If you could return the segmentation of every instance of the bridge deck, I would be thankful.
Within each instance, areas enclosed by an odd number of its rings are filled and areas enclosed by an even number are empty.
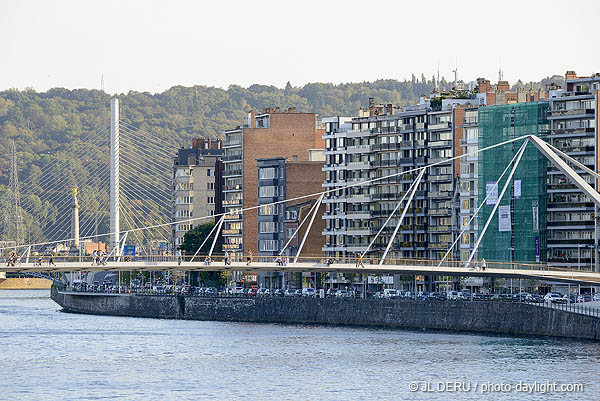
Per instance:
[[[57,262],[55,266],[36,266],[32,263],[23,263],[14,267],[1,266],[0,272],[55,272],[120,271],[165,271],[169,270],[186,271],[234,271],[257,272],[320,272],[386,274],[395,274],[488,277],[546,280],[579,284],[600,285],[600,273],[568,270],[558,270],[523,268],[512,269],[508,268],[487,268],[484,272],[477,269],[453,266],[421,265],[395,265],[391,264],[377,265],[365,264],[365,267],[356,267],[355,264],[335,263],[329,266],[322,263],[310,262],[301,262],[284,266],[279,266],[273,262],[255,262],[248,266],[243,262],[234,262],[230,265],[225,266],[223,262],[215,262],[210,265],[206,265],[202,262],[184,262],[180,265],[175,261],[137,261],[133,262],[109,262],[105,265],[93,266],[88,262]]]

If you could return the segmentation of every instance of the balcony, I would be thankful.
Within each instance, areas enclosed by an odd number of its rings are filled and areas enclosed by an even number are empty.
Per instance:
[[[222,203],[225,206],[241,205],[242,204],[242,200],[240,199],[232,199],[228,200],[223,200]]]
[[[225,185],[224,187],[224,191],[237,191],[242,189],[242,185],[241,184],[238,184],[234,185]]]
[[[242,144],[242,140],[240,139],[234,139],[236,140],[231,140],[227,141],[227,140],[223,142],[223,146],[224,148],[228,147],[239,146]]]
[[[241,162],[242,160],[242,154],[237,154],[235,155],[224,156],[223,158],[223,162],[225,163],[230,162]]]
[[[438,141],[430,141],[428,144],[430,148],[451,148],[452,146],[452,142],[449,140],[442,140]]]
[[[453,125],[449,122],[441,122],[443,123],[431,124],[427,127],[430,131],[435,130],[446,130],[451,128],[452,126]]]
[[[221,233],[225,236],[237,235],[241,235],[242,233],[241,229],[223,229]]]
[[[595,115],[595,111],[592,107],[592,109],[588,109],[580,108],[581,109],[563,110],[555,110],[550,112],[549,114],[549,118],[553,118],[568,117],[583,115],[589,115],[593,116]]]
[[[352,211],[347,211],[346,218],[349,219],[368,219],[372,217],[372,212],[370,211],[362,211],[354,210]]]
[[[370,196],[367,194],[361,194],[357,195],[353,195],[349,196],[346,198],[346,202],[351,203],[355,203],[370,202]]]
[[[236,169],[234,170],[225,170],[223,173],[223,177],[230,177],[237,176],[241,176],[243,171],[242,169]]]
[[[370,145],[357,145],[355,146],[348,146],[346,150],[348,154],[361,153],[368,153],[372,152],[374,146]]]
[[[368,161],[362,161],[358,162],[353,162],[347,163],[347,168],[348,170],[365,169],[369,169],[373,168],[373,163]]]

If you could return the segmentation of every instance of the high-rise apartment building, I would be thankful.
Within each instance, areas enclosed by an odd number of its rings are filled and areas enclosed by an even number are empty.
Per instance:
[[[226,217],[223,229],[224,241],[224,248],[237,258],[250,249],[256,254],[258,245],[257,228],[257,210],[253,209],[242,213],[235,213],[244,207],[256,206],[258,202],[257,186],[258,178],[257,159],[277,157],[287,158],[291,162],[309,161],[310,149],[323,149],[322,130],[317,127],[317,115],[313,113],[298,113],[295,108],[288,108],[286,112],[279,109],[266,108],[261,114],[249,113],[247,124],[225,132],[225,140],[223,146],[225,150],[224,162],[225,166],[224,204],[225,211],[230,212]]]
[[[212,141],[208,139],[199,138],[193,140],[192,147],[179,149],[174,159],[172,182],[172,197],[173,207],[172,218],[174,223],[172,231],[174,249],[182,244],[185,233],[197,225],[213,221],[214,219],[191,220],[193,219],[222,213],[222,172],[223,168],[222,159],[224,152],[221,141]]]
[[[256,229],[258,233],[258,257],[268,256],[274,260],[278,255],[289,256],[292,261],[297,254],[309,226],[312,215],[307,218],[318,197],[300,199],[284,202],[284,200],[320,192],[324,176],[322,169],[323,161],[294,162],[281,157],[257,159],[258,175],[258,183],[257,188],[259,205],[266,205],[259,208],[258,213],[258,225]],[[324,204],[321,204],[316,213],[315,218],[304,243],[300,257],[309,257],[313,259],[322,259],[324,239],[321,233],[324,227],[324,221],[320,218],[324,211]],[[287,272],[287,276],[280,272],[258,273],[258,285],[267,288],[285,288],[291,274]],[[305,223],[299,230],[298,227],[306,217]]]
[[[327,189],[341,188],[346,185],[376,178],[384,178],[365,185],[341,189],[326,195],[325,229],[326,243],[324,249],[329,255],[337,257],[354,257],[365,250],[392,211],[416,178],[418,173],[415,169],[436,162],[441,163],[426,171],[395,239],[388,257],[395,259],[409,258],[416,259],[440,259],[452,243],[455,176],[458,175],[458,163],[442,161],[462,152],[453,130],[453,108],[455,104],[468,103],[469,99],[445,99],[432,106],[431,102],[424,100],[417,106],[398,109],[389,104],[377,107],[370,98],[369,108],[361,111],[359,117],[349,118],[336,117],[322,120],[326,125],[326,162],[324,168],[326,178],[323,186]],[[371,248],[370,257],[381,257],[400,216],[398,211]]]
[[[549,256],[549,263],[574,267],[585,267],[594,266],[598,272],[597,247],[600,226],[598,212],[592,202],[562,174],[555,167],[550,166],[548,172],[550,181],[548,187],[548,227],[550,235],[548,240]],[[598,101],[600,90],[600,73],[589,77],[578,77],[574,71],[567,71],[566,76],[566,86],[563,90],[551,92],[549,99],[550,103],[550,129],[549,142],[558,149],[579,161],[594,171],[599,171],[598,151],[599,139],[599,114]],[[576,169],[593,188],[599,189],[597,180],[580,170]]]
[[[479,161],[478,203],[483,206],[479,213],[480,233],[495,204],[500,203],[478,248],[479,256],[489,261],[512,261],[534,263],[547,261],[546,201],[547,197],[546,186],[548,161],[533,144],[528,144],[506,192],[500,201],[499,196],[509,176],[508,171],[499,182],[501,173],[509,164],[524,141],[517,141],[480,154]],[[548,101],[519,103],[485,107],[480,108],[478,113],[479,131],[479,148],[485,148],[512,139],[528,135],[533,135],[546,140],[549,132],[548,110],[549,106]]]

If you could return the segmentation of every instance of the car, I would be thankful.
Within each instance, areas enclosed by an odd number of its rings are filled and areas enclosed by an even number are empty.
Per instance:
[[[399,293],[396,289],[384,289],[382,294],[382,298],[387,299],[394,299],[399,298],[400,294]]]
[[[316,295],[317,294],[315,289],[313,288],[305,288],[303,289],[302,290],[302,296],[305,297],[315,297]]]
[[[295,297],[302,297],[302,289],[297,289],[296,291],[295,289],[294,296]]]
[[[592,296],[589,294],[582,294],[578,296],[576,300],[577,303],[590,302],[592,301]]]
[[[485,295],[481,293],[477,292],[475,292],[471,294],[471,299],[475,301],[481,301],[486,299]]]
[[[265,292],[268,290],[265,288],[259,288],[257,291],[256,295],[259,297],[261,297],[265,296]]]
[[[578,298],[577,294],[573,293],[571,294],[566,294],[562,297],[566,302],[567,303],[573,303],[577,302],[577,298]]]
[[[286,289],[284,293],[284,296],[287,297],[294,297],[295,295],[296,290],[294,289]]]
[[[514,294],[512,296],[513,300],[520,301],[526,300],[526,299],[529,294],[530,293],[524,292],[520,292],[522,293]]]
[[[559,293],[547,293],[544,297],[545,302],[550,303],[558,303],[562,304],[563,303],[567,303],[567,300],[563,298],[561,294]]]
[[[257,294],[257,289],[255,288],[249,288],[246,295],[249,296],[256,296]]]
[[[350,296],[349,292],[346,290],[337,290],[335,293],[335,297],[338,298],[345,298]]]
[[[596,293],[595,295],[594,293],[593,300],[594,301],[600,301],[600,293]]]
[[[283,297],[285,292],[283,289],[279,288],[277,289],[275,289],[273,293],[273,296],[279,297]]]
[[[544,301],[544,297],[540,295],[536,294],[528,294],[528,295],[525,300],[528,302],[535,303],[543,303]]]
[[[447,294],[447,299],[450,300],[458,300],[463,299],[463,295],[461,292],[455,291],[448,291]]]
[[[204,295],[207,296],[216,296],[218,295],[218,291],[217,288],[213,287],[206,287],[204,291]]]
[[[437,292],[432,292],[431,294],[430,292],[428,299],[435,300],[446,300],[447,298],[443,293]]]
[[[239,286],[232,288],[232,295],[237,295],[239,296],[244,294],[244,288],[240,286]]]
[[[331,288],[329,288],[326,292],[326,297],[334,297],[335,295],[336,290],[335,290]]]

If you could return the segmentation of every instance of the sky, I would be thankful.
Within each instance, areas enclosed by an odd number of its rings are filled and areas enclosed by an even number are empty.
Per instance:
[[[504,79],[530,81],[573,70],[584,76],[600,71],[600,60],[596,43],[600,4],[599,0],[572,0],[567,8],[564,1],[547,0],[461,1],[444,0],[404,1],[305,0],[301,1],[166,0],[0,0],[0,89],[33,87],[38,92],[55,87],[100,89],[103,76],[105,92],[113,94],[134,91],[160,92],[173,86],[205,85],[226,88],[233,83],[246,87],[255,83],[283,87],[289,81],[296,87],[311,82],[359,82],[380,79],[403,79],[423,73],[428,79],[440,70],[440,75],[453,80],[453,70],[458,66],[458,78],[469,82],[483,76],[496,83],[500,67],[504,72]]]

